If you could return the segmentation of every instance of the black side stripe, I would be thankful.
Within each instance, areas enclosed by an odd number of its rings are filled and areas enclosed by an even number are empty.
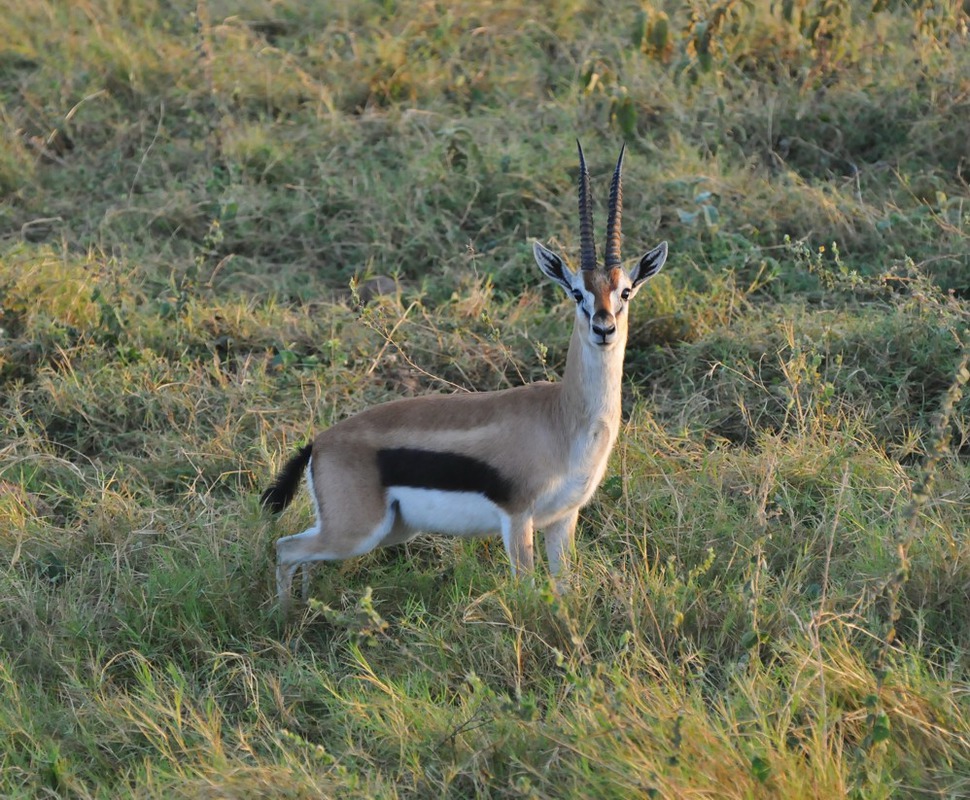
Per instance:
[[[508,502],[512,495],[512,482],[502,475],[496,468],[484,461],[468,456],[451,452],[426,450],[415,448],[388,448],[377,451],[378,466],[383,487],[400,486],[458,492],[478,492],[497,504]]]

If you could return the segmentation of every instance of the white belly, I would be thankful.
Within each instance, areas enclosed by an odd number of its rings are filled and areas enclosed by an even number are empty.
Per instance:
[[[406,525],[414,530],[458,536],[497,535],[507,528],[508,516],[499,506],[480,494],[471,492],[449,492],[433,489],[393,486],[387,489],[388,503],[397,502],[399,516]]]

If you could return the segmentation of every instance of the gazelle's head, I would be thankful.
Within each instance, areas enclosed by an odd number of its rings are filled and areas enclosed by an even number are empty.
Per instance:
[[[610,349],[618,343],[625,343],[628,323],[627,306],[642,284],[661,269],[667,257],[667,243],[663,242],[642,256],[631,270],[624,269],[620,255],[622,203],[621,177],[624,147],[617,161],[610,190],[605,261],[601,265],[597,261],[593,230],[590,178],[581,146],[578,142],[580,166],[579,199],[581,246],[580,270],[574,273],[562,258],[539,243],[534,242],[534,256],[542,272],[558,283],[577,303],[577,324],[585,326],[585,342],[597,349]]]

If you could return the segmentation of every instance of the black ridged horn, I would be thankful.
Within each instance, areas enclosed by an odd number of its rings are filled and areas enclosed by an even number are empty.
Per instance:
[[[618,159],[612,180],[610,189],[605,260],[605,269],[611,269],[621,265],[621,228],[622,206],[622,192],[621,179],[622,165],[625,149],[624,143]]]
[[[590,178],[582,147],[577,139],[580,165],[579,195],[580,230],[581,238],[581,270],[593,270],[597,267],[593,225],[592,200],[590,186]]]

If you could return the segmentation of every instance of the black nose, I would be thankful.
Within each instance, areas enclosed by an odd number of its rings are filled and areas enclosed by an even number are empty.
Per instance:
[[[591,326],[594,333],[595,334],[605,339],[613,335],[616,331],[615,321],[611,317],[607,317],[599,321],[594,318]]]

